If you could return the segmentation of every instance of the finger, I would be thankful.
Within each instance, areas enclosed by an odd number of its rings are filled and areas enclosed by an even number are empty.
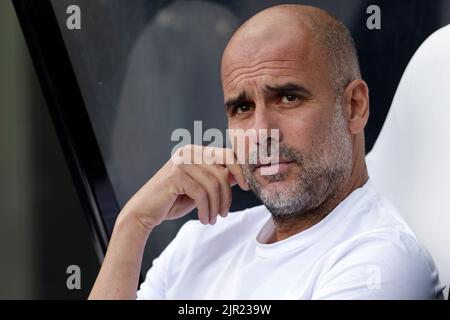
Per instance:
[[[230,174],[229,170],[225,167],[217,165],[213,166],[204,165],[205,169],[214,174],[219,181],[220,185],[220,203],[219,207],[220,209],[218,213],[223,217],[227,216],[229,209],[231,205],[232,197],[231,187],[229,181]]]
[[[180,179],[180,184],[182,187],[181,193],[186,195],[192,199],[193,199],[198,210],[198,217],[202,224],[209,224],[209,206],[208,193],[204,187],[193,179],[187,174],[183,174]]]
[[[233,179],[229,179],[230,184],[234,185],[236,183],[244,190],[249,190],[249,187],[243,175],[236,156],[232,149],[228,148],[223,148],[211,147],[207,146],[200,149],[196,147],[196,152],[202,152],[201,156],[202,160],[202,164],[214,164],[221,165],[229,169]]]
[[[184,171],[187,174],[194,180],[198,183],[206,190],[208,195],[209,211],[209,223],[214,224],[216,220],[216,217],[220,210],[220,183],[214,174],[211,173],[202,166],[200,165],[192,165],[188,164],[186,165],[181,165],[181,167]]]
[[[225,164],[226,168],[228,169],[232,176],[230,180],[232,184],[233,182],[237,183],[240,187],[241,189],[246,190],[246,191],[250,189],[248,184],[243,174],[240,166],[238,163],[237,158],[233,151],[231,149],[227,148],[228,149],[225,149],[227,154],[226,158],[227,160]]]
[[[230,171],[231,175],[229,179],[229,182],[232,186],[237,183],[243,190],[249,190],[249,187],[243,175],[237,158],[235,154],[232,149],[228,148],[204,147],[203,150],[203,155],[204,163],[209,164],[217,164],[227,168]]]

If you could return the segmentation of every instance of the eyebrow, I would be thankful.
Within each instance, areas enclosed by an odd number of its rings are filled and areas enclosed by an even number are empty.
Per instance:
[[[273,86],[266,85],[265,87],[266,91],[274,93],[294,92],[294,91],[299,93],[303,95],[306,98],[312,97],[312,93],[308,90],[302,86],[291,82],[289,82],[284,84]]]
[[[231,108],[239,104],[248,100],[247,97],[247,95],[245,91],[243,91],[236,97],[228,99],[225,103],[225,108],[227,112],[230,108]]]
[[[272,93],[278,93],[297,92],[302,95],[306,98],[310,98],[313,94],[311,92],[302,86],[291,82],[273,86],[267,85],[265,87],[265,91]],[[245,91],[241,91],[238,96],[228,99],[225,103],[225,107],[226,111],[235,106],[241,103],[248,101],[248,96]]]

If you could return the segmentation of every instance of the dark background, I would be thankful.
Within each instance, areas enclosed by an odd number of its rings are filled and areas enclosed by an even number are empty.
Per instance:
[[[99,267],[80,205],[31,63],[11,2],[2,0],[0,4],[0,65],[1,189],[0,213],[3,219],[0,225],[0,252],[2,259],[0,266],[0,298],[82,298],[87,296]],[[346,23],[353,33],[359,52],[362,73],[371,91],[371,115],[366,131],[367,151],[371,149],[384,120],[401,75],[412,55],[427,36],[440,27],[450,22],[450,1],[440,0],[429,1],[411,0],[367,1],[302,1],[328,10]],[[146,75],[133,70],[130,54],[136,47],[137,35],[145,34],[146,26],[160,11],[173,5],[173,1],[124,0],[96,1],[62,1],[55,1],[56,8],[64,9],[66,3],[79,4],[82,10],[94,13],[85,20],[94,32],[76,35],[71,41],[71,52],[86,58],[74,64],[80,76],[86,75],[81,84],[96,134],[105,159],[115,159],[111,139],[111,131],[120,119],[120,104],[124,102],[118,89],[129,83],[133,89],[135,80]],[[261,9],[282,2],[281,1],[209,1],[218,7],[225,3],[236,26]],[[165,223],[149,240],[155,244],[146,254],[145,269],[175,233],[181,222]],[[66,267],[72,264],[79,265],[82,271],[82,289],[69,291],[66,287]],[[372,4],[380,5],[382,29],[371,31],[366,28],[366,7]],[[151,170],[145,174],[139,172],[120,193],[121,202],[151,175]],[[236,210],[257,203],[250,195],[235,190],[232,210]],[[113,170],[128,172],[129,161],[123,167],[117,166]],[[216,54],[225,44],[225,40],[216,43]],[[102,78],[102,89],[95,85],[98,78]],[[217,121],[225,116],[217,112]],[[151,165],[158,167],[158,160]]]

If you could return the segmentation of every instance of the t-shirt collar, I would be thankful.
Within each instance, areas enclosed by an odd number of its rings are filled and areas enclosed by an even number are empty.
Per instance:
[[[264,208],[267,212],[268,217],[260,230],[254,240],[256,245],[256,253],[259,257],[268,258],[280,254],[286,253],[293,250],[302,250],[309,246],[319,239],[325,233],[343,218],[343,215],[349,214],[351,210],[355,210],[357,201],[358,203],[363,199],[367,199],[368,196],[374,193],[372,182],[368,179],[364,185],[356,189],[351,193],[341,202],[324,218],[316,224],[305,230],[285,239],[270,244],[266,244],[262,242],[265,239],[274,231],[274,225],[272,216],[265,206]]]

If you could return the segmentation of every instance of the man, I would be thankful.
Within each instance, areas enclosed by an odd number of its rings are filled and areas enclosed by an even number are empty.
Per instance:
[[[257,140],[258,147],[278,142],[279,160],[266,164],[248,161],[255,155],[246,150],[246,163],[211,163],[213,153],[205,153],[203,148],[185,147],[181,152],[195,154],[204,159],[202,163],[190,164],[176,163],[171,159],[130,199],[118,217],[105,259],[89,298],[120,299],[135,299],[144,247],[152,229],[165,220],[181,217],[197,206],[199,221],[188,221],[159,258],[155,260],[137,294],[140,299],[417,299],[441,298],[442,290],[433,261],[389,202],[377,195],[368,177],[365,161],[364,130],[369,114],[368,87],[361,78],[356,52],[351,35],[343,24],[322,10],[308,6],[282,5],[264,10],[245,22],[235,33],[225,49],[222,60],[222,81],[229,129],[279,130],[277,138],[269,136],[263,141]],[[254,192],[264,204],[228,215],[231,199],[230,187],[235,184]],[[214,149],[215,153],[223,152],[227,159],[235,157],[232,149]],[[271,174],[262,174],[263,169],[275,169]]]

